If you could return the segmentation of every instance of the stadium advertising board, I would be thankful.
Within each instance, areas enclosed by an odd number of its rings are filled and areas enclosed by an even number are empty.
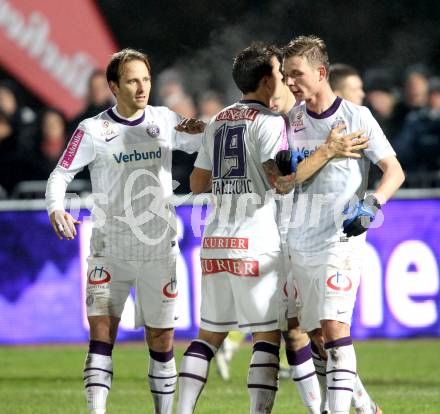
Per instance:
[[[87,275],[86,259],[88,251],[91,226],[87,219],[88,211],[82,211],[83,222],[80,226],[80,235],[75,241],[61,242],[55,236],[44,211],[24,212],[0,212],[0,224],[2,231],[0,237],[0,344],[10,344],[87,341],[88,337],[84,285]],[[352,333],[355,338],[388,337],[440,336],[440,200],[393,200],[384,207],[385,220],[380,228],[369,231],[365,265],[356,308],[354,313]],[[191,338],[196,334],[199,317],[201,269],[199,259],[201,236],[207,208],[200,206],[179,206],[177,212],[181,255],[178,260],[178,278],[179,316],[176,332],[177,338]],[[132,329],[134,301],[130,296],[123,315],[118,340],[143,339],[143,331]]]
[[[49,105],[61,110],[68,118],[76,115],[83,107],[89,77],[94,68],[105,68],[110,55],[116,50],[116,46],[94,2],[90,0],[77,0],[73,2],[67,2],[52,0],[39,1],[17,0],[0,0],[0,64]]]

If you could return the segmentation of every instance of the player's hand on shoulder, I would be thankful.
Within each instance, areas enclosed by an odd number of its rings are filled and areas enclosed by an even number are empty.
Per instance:
[[[198,134],[203,132],[206,126],[206,123],[200,120],[193,118],[184,118],[176,127],[175,125],[175,130],[179,132],[184,132],[190,134]]]
[[[363,130],[359,130],[343,136],[342,131],[346,128],[345,124],[340,124],[331,130],[324,144],[327,148],[327,153],[329,158],[339,157],[358,158],[362,157],[361,151],[368,148],[368,138],[363,135],[365,131]]]
[[[76,225],[81,223],[72,217],[72,215],[68,213],[63,210],[56,210],[50,214],[50,220],[55,232],[60,240],[64,238],[68,240],[73,240],[77,233],[75,226]]]
[[[343,213],[346,218],[343,222],[343,231],[348,237],[357,236],[367,231],[371,223],[373,222],[378,211],[381,207],[380,203],[374,195],[369,195],[364,199],[359,201],[353,205],[345,208]]]

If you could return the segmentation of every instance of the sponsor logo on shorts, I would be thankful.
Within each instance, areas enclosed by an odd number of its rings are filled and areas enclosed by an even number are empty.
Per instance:
[[[326,282],[327,286],[331,289],[337,291],[347,292],[348,291],[352,288],[352,282],[350,278],[346,275],[344,275],[340,272],[338,271],[337,273],[329,277],[328,278]]]
[[[77,129],[74,133],[71,139],[65,152],[63,157],[60,162],[60,166],[64,168],[68,169],[72,163],[74,159],[80,144],[84,135],[84,131],[80,129]]]
[[[173,277],[170,282],[169,282],[164,286],[162,291],[165,296],[172,299],[176,298],[178,296],[177,283],[176,279],[177,278]]]
[[[237,276],[254,277],[259,277],[259,262],[255,260],[233,259],[201,259],[202,274],[205,276],[222,272],[226,272]]]
[[[203,240],[203,249],[231,249],[244,250],[248,250],[248,238],[223,237],[204,237]]]
[[[110,282],[111,278],[111,277],[110,273],[101,266],[102,267],[95,266],[88,274],[88,283],[92,285],[99,285],[104,284]]]

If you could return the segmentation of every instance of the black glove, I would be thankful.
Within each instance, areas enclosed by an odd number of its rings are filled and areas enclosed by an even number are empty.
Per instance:
[[[297,167],[299,162],[303,161],[305,157],[303,153],[295,150],[280,150],[276,155],[275,161],[282,175],[289,175],[297,171]]]

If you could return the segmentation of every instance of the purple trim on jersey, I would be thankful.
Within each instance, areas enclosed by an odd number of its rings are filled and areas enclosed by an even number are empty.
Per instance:
[[[347,346],[352,345],[352,340],[351,336],[347,336],[336,340],[327,342],[324,344],[324,348],[327,349],[344,346]]]
[[[109,344],[104,342],[99,341],[91,340],[89,344],[89,353],[97,354],[107,356],[111,356],[112,354],[113,344]]]
[[[305,346],[297,351],[287,350],[286,348],[286,354],[289,365],[299,365],[303,363],[304,363],[312,358],[310,342]]]
[[[150,349],[149,352],[151,358],[156,361],[164,363],[169,361],[173,359],[174,355],[173,353],[173,349],[167,352],[160,352],[154,351]]]
[[[197,356],[191,354],[196,354],[201,356],[199,357],[204,357],[209,361],[213,358],[214,354],[214,353],[211,348],[207,345],[203,343],[196,340],[194,340],[187,349],[184,355],[193,356]]]
[[[304,376],[297,378],[293,378],[293,381],[298,382],[311,377],[315,375],[316,375],[315,371],[312,372]]]
[[[207,378],[206,378],[196,375],[190,373],[180,372],[179,375],[179,377],[184,377],[194,379],[199,381],[205,383],[207,382]]]
[[[247,99],[243,99],[239,101],[239,103],[244,104],[259,104],[267,108],[267,104],[266,106],[263,102],[256,100]]]
[[[280,350],[279,346],[263,341],[257,341],[253,346],[253,352],[254,354],[257,350],[258,351],[269,353],[274,355],[278,357],[279,355],[279,350]]]
[[[342,101],[341,97],[336,97],[335,101],[333,103],[328,109],[323,112],[319,114],[316,113],[306,108],[307,112],[307,114],[313,118],[318,119],[324,119],[329,117],[335,113],[339,107]]]
[[[138,125],[144,121],[145,117],[145,110],[143,113],[141,117],[132,121],[127,120],[119,117],[119,116],[115,114],[112,108],[107,109],[107,114],[116,122],[129,126],[134,126]]]

